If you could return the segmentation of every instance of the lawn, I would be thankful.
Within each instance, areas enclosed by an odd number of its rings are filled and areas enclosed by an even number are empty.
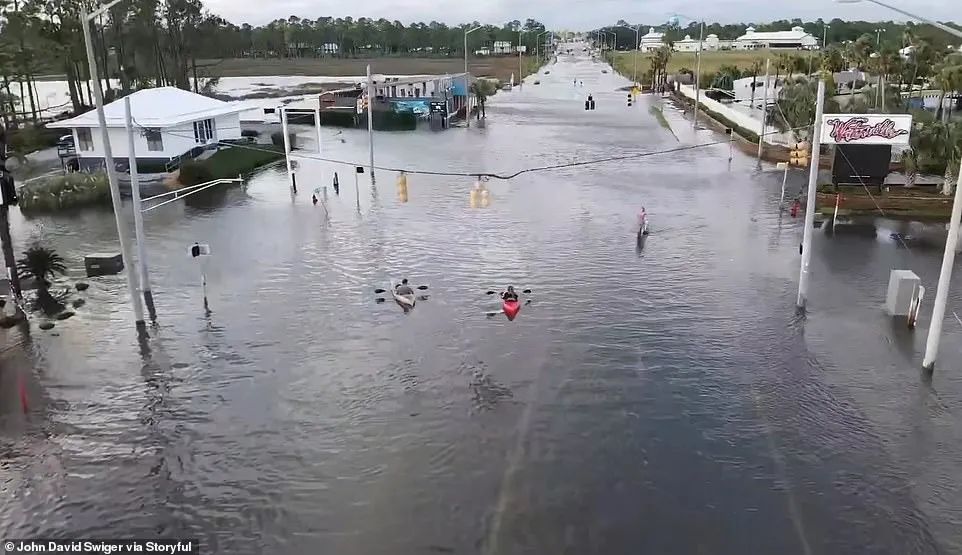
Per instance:
[[[246,174],[264,165],[283,158],[283,147],[271,145],[258,145],[254,148],[234,147],[221,149],[211,157],[202,162],[210,171],[214,179],[231,178]]]
[[[382,57],[378,58],[318,58],[262,59],[241,58],[214,60],[198,60],[198,71],[205,76],[234,77],[303,75],[308,76],[363,76],[369,63],[373,73],[391,75],[433,75],[464,72],[464,61],[462,57],[435,58]],[[505,56],[469,57],[469,71],[476,76],[487,76],[496,78],[507,83],[513,73],[518,81],[519,60],[516,55]],[[524,56],[526,76],[536,69],[533,56]]]
[[[778,51],[766,50],[728,50],[726,51],[704,51],[700,70],[704,74],[716,72],[722,65],[732,65],[744,70],[750,69],[753,62],[757,60],[761,62],[762,66],[760,73],[764,74],[764,63],[766,58],[770,58],[774,62],[779,55],[818,55],[807,51],[783,50]],[[668,66],[669,73],[674,73],[684,68],[694,71],[696,64],[696,54],[692,52],[672,52]],[[633,73],[635,52],[616,52],[613,66],[620,73],[630,78]],[[638,53],[638,71],[639,75],[651,69],[651,53]],[[770,69],[774,73],[775,69]]]

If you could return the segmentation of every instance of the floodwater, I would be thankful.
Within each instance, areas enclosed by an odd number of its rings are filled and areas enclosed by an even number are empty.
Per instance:
[[[586,58],[562,57],[540,81],[490,100],[488,128],[376,135],[378,165],[426,170],[504,172],[615,155],[694,147],[663,154],[490,180],[490,206],[469,208],[470,178],[409,174],[409,203],[397,200],[393,172],[379,171],[375,190],[365,172],[356,195],[352,167],[305,159],[299,165],[300,194],[292,199],[281,167],[264,171],[206,206],[171,205],[148,213],[146,223],[158,320],[147,346],[137,344],[122,276],[92,279],[86,307],[50,332],[8,333],[2,359],[2,442],[0,522],[5,537],[196,537],[213,553],[370,554],[424,553],[721,554],[949,553],[962,551],[962,492],[959,487],[962,326],[949,311],[939,368],[930,382],[918,372],[941,253],[939,242],[896,244],[886,228],[870,233],[816,231],[810,312],[795,315],[801,222],[777,211],[781,174],[735,151],[732,162],[724,136],[699,128],[667,104],[664,111],[677,139],[647,111],[659,98],[644,97],[628,109],[622,80]],[[109,212],[13,221],[18,251],[36,239],[56,247],[79,278],[84,253],[117,249]],[[929,291],[918,331],[895,326],[881,311],[890,268],[913,268]],[[430,288],[412,313],[376,300],[373,290],[403,275]],[[324,158],[366,162],[365,132],[324,130]],[[497,306],[485,292],[511,283],[534,291],[515,322],[484,315]],[[193,241],[210,243],[213,253],[205,262],[211,315],[204,314],[199,266],[185,254]],[[328,184],[337,169],[341,195],[326,191],[328,213],[310,202],[310,189]],[[635,216],[642,204],[648,209],[652,232],[643,246],[636,243]],[[13,385],[22,378],[32,399],[24,418]],[[586,93],[595,94],[597,111],[582,110]],[[798,173],[788,181],[791,196],[806,178]],[[949,308],[962,311],[962,298],[953,293]]]

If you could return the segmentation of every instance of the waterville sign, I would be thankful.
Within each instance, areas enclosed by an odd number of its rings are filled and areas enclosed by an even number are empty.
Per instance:
[[[826,144],[900,145],[908,145],[912,123],[912,116],[905,114],[824,114],[821,129],[821,143]]]

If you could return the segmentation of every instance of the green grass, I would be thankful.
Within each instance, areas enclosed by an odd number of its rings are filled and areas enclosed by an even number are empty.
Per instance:
[[[764,63],[767,57],[771,59],[773,66],[770,72],[775,73],[774,62],[780,54],[808,56],[816,56],[818,53],[791,50],[777,51],[763,49],[759,50],[704,51],[700,69],[702,74],[717,72],[722,65],[732,65],[744,70],[750,69],[753,62],[757,60],[761,62],[762,66],[760,73],[764,74]],[[694,71],[696,66],[696,56],[694,52],[672,52],[668,65],[668,73],[674,73],[684,68]],[[631,78],[633,72],[635,52],[616,52],[614,56],[613,67],[621,74]],[[639,75],[650,70],[652,53],[639,53],[637,66]]]
[[[265,145],[258,145],[254,147],[232,147],[222,149],[209,158],[200,162],[209,169],[213,179],[232,178],[249,173],[262,166],[284,158],[283,146]]]

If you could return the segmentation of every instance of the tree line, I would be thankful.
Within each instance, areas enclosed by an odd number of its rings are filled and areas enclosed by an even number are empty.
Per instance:
[[[173,86],[201,93],[204,73],[216,73],[214,60],[226,58],[284,58],[332,56],[462,56],[466,28],[483,27],[470,36],[469,48],[503,39],[517,45],[520,31],[524,45],[533,50],[536,34],[546,30],[543,24],[533,19],[510,21],[501,26],[485,25],[475,22],[452,26],[437,22],[405,24],[385,19],[321,17],[314,19],[293,16],[260,26],[237,25],[209,12],[200,0],[126,0],[91,22],[95,56],[107,101],[140,87]],[[67,80],[71,106],[64,108],[75,113],[93,105],[80,17],[83,0],[0,0],[0,108],[6,125],[15,127],[25,120],[37,122],[40,102],[35,83],[39,77],[55,75]]]

